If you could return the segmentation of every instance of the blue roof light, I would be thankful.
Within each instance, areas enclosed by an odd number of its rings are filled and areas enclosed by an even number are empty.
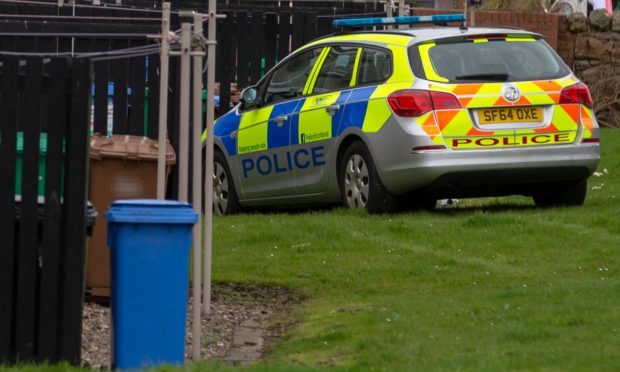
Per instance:
[[[463,14],[437,14],[439,15],[423,16],[408,16],[379,18],[356,18],[335,20],[331,23],[333,28],[370,26],[387,25],[401,25],[408,24],[431,23],[460,22],[464,22],[466,19]]]

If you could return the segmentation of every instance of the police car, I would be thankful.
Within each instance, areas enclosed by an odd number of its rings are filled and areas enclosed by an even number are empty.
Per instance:
[[[538,34],[511,28],[482,28],[461,26],[402,29],[379,31],[344,31],[309,43],[280,62],[258,84],[243,90],[239,104],[215,123],[214,210],[217,215],[233,213],[245,206],[276,206],[342,203],[349,208],[362,208],[371,213],[391,212],[397,207],[434,206],[437,199],[508,195],[517,194],[531,196],[538,206],[583,205],[587,189],[587,180],[599,163],[599,129],[592,110],[592,101],[589,91]],[[422,22],[464,21],[462,14],[437,16],[335,20],[335,28]]]

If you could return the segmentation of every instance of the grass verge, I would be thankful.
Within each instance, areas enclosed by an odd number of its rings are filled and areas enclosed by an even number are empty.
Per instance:
[[[293,288],[309,298],[303,307],[288,316],[299,325],[279,343],[266,360],[254,366],[256,370],[288,369],[295,367],[341,367],[345,368],[494,370],[501,369],[616,369],[620,364],[620,282],[618,278],[620,255],[620,130],[604,130],[602,160],[598,174],[590,179],[588,197],[584,207],[542,209],[534,207],[530,198],[516,197],[467,200],[454,209],[386,216],[373,216],[340,209],[321,212],[241,215],[215,219],[213,278],[219,282],[274,284]],[[207,363],[188,368],[216,367]]]

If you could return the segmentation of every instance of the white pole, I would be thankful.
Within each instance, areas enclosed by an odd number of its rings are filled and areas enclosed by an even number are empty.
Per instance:
[[[193,53],[193,139],[193,167],[192,171],[193,177],[193,184],[192,186],[194,210],[202,217],[202,161],[201,154],[202,146],[201,142],[202,132],[202,72],[203,58],[200,52],[204,51],[199,47],[193,47]],[[201,338],[201,279],[202,247],[202,226],[200,223],[193,226],[193,278],[192,282],[193,294],[193,328],[192,359],[196,361],[200,360],[202,339]],[[194,36],[199,36],[203,34],[202,18],[202,14],[194,14]]]
[[[178,194],[178,199],[185,202],[188,201],[188,177],[189,163],[188,159],[189,143],[189,121],[190,99],[189,95],[190,85],[190,71],[191,59],[190,55],[191,41],[191,24],[187,22],[182,22],[181,49],[181,58],[180,107],[180,115],[179,126],[180,126],[178,159],[179,163]]]
[[[392,7],[392,1],[394,0],[386,0],[385,5],[386,3],[386,14],[388,18],[391,18],[393,16]],[[392,26],[388,26],[390,25],[384,27],[386,27],[386,30],[392,29]]]
[[[170,3],[165,1],[162,5],[162,17],[160,63],[159,110],[159,121],[158,125],[159,129],[158,141],[159,145],[158,152],[157,191],[157,199],[165,199],[166,160],[166,148],[167,141],[166,130],[167,116],[168,94],[169,58],[169,51],[170,49],[168,37],[170,28]],[[153,68],[151,64],[148,68]]]
[[[211,294],[212,241],[213,181],[214,167],[213,163],[214,137],[214,99],[215,84],[216,32],[216,0],[209,0],[208,11],[208,32],[207,55],[208,59],[207,74],[206,122],[207,128],[207,139],[205,149],[206,154],[205,199],[205,239],[204,262],[204,271],[203,310],[204,314],[210,314]]]

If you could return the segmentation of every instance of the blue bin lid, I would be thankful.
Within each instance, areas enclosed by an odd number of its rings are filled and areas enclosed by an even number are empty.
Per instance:
[[[195,224],[198,220],[198,215],[192,208],[190,204],[183,202],[168,200],[146,199],[136,199],[132,200],[118,200],[112,203],[106,214],[106,218],[109,222],[130,223],[176,224]]]

